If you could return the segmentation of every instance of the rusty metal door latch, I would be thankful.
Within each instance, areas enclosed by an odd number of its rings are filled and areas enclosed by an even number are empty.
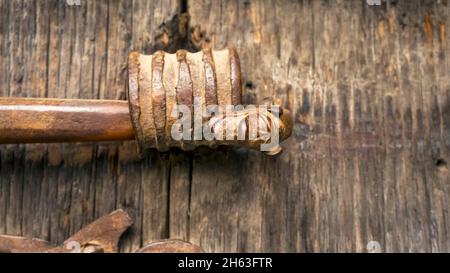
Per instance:
[[[235,49],[231,47],[225,50],[215,51],[208,49],[195,53],[179,50],[173,55],[159,50],[152,55],[144,55],[137,52],[130,52],[128,59],[128,79],[126,88],[128,101],[112,100],[31,99],[19,98],[0,98],[0,143],[72,142],[95,141],[136,140],[140,155],[153,147],[161,151],[166,151],[171,147],[178,147],[184,150],[191,150],[199,146],[208,146],[213,148],[219,145],[230,145],[262,150],[269,154],[276,154],[282,150],[278,143],[289,137],[292,131],[292,117],[288,110],[280,108],[238,107],[242,102],[241,72],[239,59]],[[260,148],[269,143],[275,143],[266,150]],[[178,137],[173,136],[178,133]]]
[[[118,243],[121,236],[133,223],[129,215],[122,210],[117,210],[96,220],[85,227],[70,237],[60,246],[54,246],[45,240],[5,235],[0,235],[0,253],[114,253],[118,251]],[[148,243],[136,252],[141,253],[162,253],[166,252],[183,253],[194,253],[203,252],[200,247],[184,241],[175,239],[168,239]]]

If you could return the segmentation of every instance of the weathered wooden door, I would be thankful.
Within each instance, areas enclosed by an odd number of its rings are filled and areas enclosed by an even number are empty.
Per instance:
[[[134,143],[2,145],[0,149],[0,233],[38,237],[59,243],[92,220],[120,207],[131,214],[136,222],[121,242],[121,251],[134,251],[147,241],[168,237],[184,239],[201,245],[205,251],[266,251],[277,252],[350,251],[364,252],[369,242],[377,242],[383,251],[450,251],[450,200],[449,151],[450,145],[449,6],[449,1],[387,1],[378,6],[365,0],[343,1],[193,1],[133,0],[90,1],[40,0],[0,0],[0,92],[1,96],[112,99],[124,99],[125,68],[128,51],[137,50],[149,54],[158,48],[173,52],[180,47],[195,51],[206,45],[219,49],[231,44],[236,45],[242,62],[246,103],[255,103],[269,96],[294,112],[295,133],[283,146],[285,151],[280,157],[267,157],[258,152],[225,148],[215,151],[204,149],[188,152],[153,153],[143,160],[137,160]]]

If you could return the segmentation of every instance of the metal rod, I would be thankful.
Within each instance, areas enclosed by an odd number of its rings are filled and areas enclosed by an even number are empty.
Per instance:
[[[126,140],[130,140],[134,139],[134,133],[130,118],[128,102],[116,100],[83,100],[16,98],[0,98],[0,144],[15,143],[38,143],[61,142],[107,141]]]

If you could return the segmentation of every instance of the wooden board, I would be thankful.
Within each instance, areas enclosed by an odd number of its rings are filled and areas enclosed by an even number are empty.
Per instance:
[[[81,1],[81,6],[70,6],[63,0],[39,1],[0,0],[0,96],[124,99],[124,76],[127,53],[134,49],[149,54],[160,48],[173,53],[178,47],[194,51],[209,45],[217,49],[233,44],[237,46],[241,61],[247,103],[257,103],[270,96],[294,113],[295,121],[294,135],[283,145],[285,151],[280,157],[270,158],[258,152],[225,148],[214,151],[205,148],[186,153],[175,151],[162,154],[155,152],[143,160],[137,160],[134,143],[2,145],[0,149],[0,233],[43,238],[58,244],[92,220],[117,208],[124,208],[136,221],[121,243],[121,251],[129,252],[152,240],[169,237],[183,239],[199,244],[207,251],[256,252],[262,251],[279,252],[366,252],[368,242],[378,242],[383,252],[446,252],[450,251],[450,221],[448,209],[450,204],[450,79],[448,70],[450,10],[449,1],[388,1],[380,6],[370,6],[365,0],[343,1],[143,1]]]

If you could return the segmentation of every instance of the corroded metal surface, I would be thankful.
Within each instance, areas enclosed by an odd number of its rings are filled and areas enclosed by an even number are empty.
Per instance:
[[[194,53],[190,53],[185,50],[179,50],[174,54],[158,51],[152,55],[145,55],[134,52],[129,53],[128,66],[128,84],[127,88],[132,122],[135,129],[139,152],[142,153],[154,147],[160,151],[166,151],[171,147],[178,147],[184,150],[192,150],[199,146],[208,146],[213,148],[219,145],[230,145],[257,149],[268,140],[259,135],[252,139],[248,138],[251,123],[248,118],[254,111],[246,109],[230,112],[224,112],[226,106],[242,105],[242,94],[240,62],[235,48],[231,47],[227,49],[217,51],[209,49]],[[194,137],[201,128],[195,126],[195,118],[194,114],[197,108],[202,112],[209,106],[218,106],[224,114],[217,115],[212,118],[200,117],[201,121],[207,124],[214,131],[221,129],[225,130],[229,124],[236,124],[243,131],[239,132],[238,128],[233,128],[234,134],[228,138],[222,138],[208,139],[203,137],[199,139]],[[279,141],[283,140],[290,136],[292,131],[292,118],[289,111],[281,109],[279,118],[270,112],[258,113],[256,128],[264,125],[267,129],[263,134],[270,135],[274,126],[279,126]],[[171,136],[173,120],[173,109],[180,104],[191,110],[189,139],[174,140]],[[267,154],[275,154],[282,150],[277,146]],[[243,139],[237,136],[244,135]]]
[[[134,222],[124,210],[117,210],[100,218],[91,223],[69,238],[60,246],[55,247],[45,240],[6,235],[0,235],[0,253],[114,253],[118,252],[118,244],[121,236]],[[203,252],[200,247],[184,241],[175,239],[167,239],[149,243],[137,251],[139,253],[196,253]]]
[[[128,62],[128,82],[127,86],[128,102],[115,100],[83,100],[0,98],[0,143],[74,142],[85,141],[107,141],[136,139],[140,155],[152,148],[165,152],[171,147],[178,147],[184,150],[192,150],[200,146],[207,146],[214,148],[220,145],[230,145],[260,150],[261,145],[273,140],[272,132],[279,127],[279,137],[281,141],[289,137],[292,131],[292,119],[289,112],[281,110],[279,118],[272,112],[261,112],[247,109],[242,110],[228,109],[242,104],[242,93],[240,63],[235,49],[231,48],[216,51],[209,49],[194,53],[179,49],[174,55],[159,50],[152,55],[146,55],[130,52]],[[174,124],[180,121],[176,111],[178,106],[183,106],[190,111],[188,124],[182,124],[183,138],[173,138]],[[252,124],[258,129],[265,125],[264,131],[252,138],[248,138]],[[210,125],[207,129],[213,134],[213,138],[204,137],[204,124]],[[213,117],[207,116],[204,112],[216,106]],[[227,136],[217,130],[228,130],[230,125],[235,126]],[[275,154],[282,150],[279,145],[267,154]],[[248,118],[253,112],[258,116],[253,123]]]
[[[28,253],[43,252],[47,251],[53,247],[47,241],[39,239],[31,238],[27,238],[15,236],[5,235],[0,235],[0,253]]]
[[[53,246],[48,242],[44,240],[5,235],[0,235],[0,252],[9,253],[39,253],[43,252],[50,253],[84,253],[103,252],[108,253],[117,252],[119,239],[123,232],[129,228],[133,222],[127,213],[122,210],[117,210],[98,219],[85,227],[65,241],[62,246]]]
[[[51,99],[7,98],[0,98],[0,143],[28,143],[61,142],[102,141],[133,139],[134,135],[133,129],[130,120],[128,106],[125,101],[109,100],[85,100]]]
[[[117,252],[118,248],[118,244],[120,237],[133,223],[133,222],[129,215],[123,210],[117,210],[109,214],[98,219],[85,227],[65,241],[63,246],[49,251],[52,252],[58,252],[79,247],[80,252]]]

